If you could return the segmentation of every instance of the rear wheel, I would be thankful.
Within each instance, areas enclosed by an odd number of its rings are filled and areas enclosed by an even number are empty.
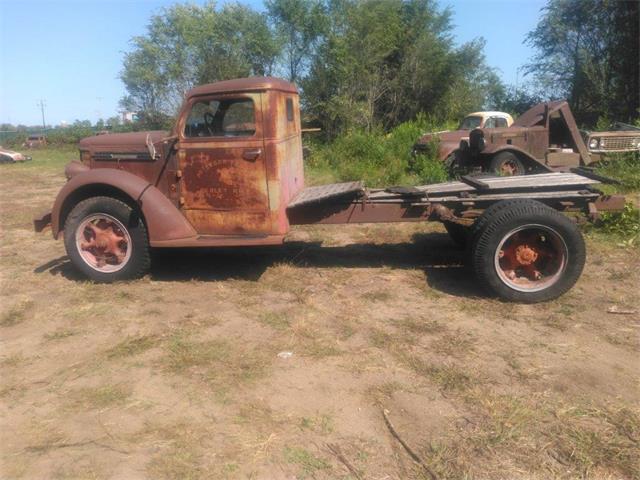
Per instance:
[[[464,226],[457,223],[452,222],[448,221],[442,221],[443,224],[447,232],[452,240],[456,245],[460,247],[464,247],[467,243],[469,235],[469,227]]]
[[[584,241],[577,225],[565,216],[541,203],[531,200],[501,201],[487,216],[483,215],[474,231],[473,244],[471,248],[472,264],[478,279],[488,290],[505,300],[527,303],[533,303],[551,300],[565,293],[576,283],[583,269],[586,256]]]
[[[526,173],[524,165],[520,159],[513,153],[508,151],[506,152],[501,152],[492,157],[490,164],[490,171],[502,176],[524,175]]]
[[[146,229],[143,220],[137,212],[125,203],[110,197],[92,197],[78,203],[69,214],[65,223],[64,232],[65,248],[73,264],[90,279],[100,282],[110,282],[138,277],[144,274],[150,266],[149,247]]]

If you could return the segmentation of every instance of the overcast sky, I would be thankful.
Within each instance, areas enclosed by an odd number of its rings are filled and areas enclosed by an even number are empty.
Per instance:
[[[0,0],[0,123],[35,125],[42,123],[38,103],[41,98],[46,101],[45,114],[47,124],[57,125],[64,121],[71,123],[76,119],[95,121],[118,114],[118,100],[124,95],[124,86],[118,78],[124,52],[130,49],[129,41],[131,37],[144,34],[150,16],[175,2],[167,0],[62,0],[58,1]],[[487,62],[497,70],[507,84],[523,80],[516,70],[533,54],[523,43],[524,37],[536,24],[545,1],[539,0],[441,0],[439,4],[452,6],[456,40],[459,44],[482,35],[487,41],[486,50]],[[262,0],[251,0],[241,2],[263,10]]]

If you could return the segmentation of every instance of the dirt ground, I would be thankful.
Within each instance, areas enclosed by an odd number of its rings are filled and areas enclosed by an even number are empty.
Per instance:
[[[296,228],[285,248],[155,252],[152,272],[141,280],[113,285],[95,285],[80,278],[66,257],[62,243],[32,232],[31,216],[49,207],[63,181],[61,160],[47,162],[36,157],[32,165],[2,166],[0,180],[2,292],[0,318],[1,477],[36,479],[205,479],[218,478],[455,479],[640,478],[639,316],[606,313],[610,307],[637,310],[640,305],[640,252],[593,233],[587,237],[589,256],[584,274],[574,289],[557,301],[539,305],[514,305],[487,298],[464,266],[464,254],[452,245],[440,225],[396,225]],[[422,466],[404,449],[398,437],[421,459]],[[398,438],[385,422],[385,409]]]

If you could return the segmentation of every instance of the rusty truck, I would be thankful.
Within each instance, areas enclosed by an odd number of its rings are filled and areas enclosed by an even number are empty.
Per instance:
[[[580,230],[564,212],[582,212],[593,217],[601,210],[620,209],[624,198],[603,196],[595,187],[600,181],[589,173],[551,173],[519,177],[463,177],[458,181],[414,187],[397,186],[369,189],[360,181],[305,187],[298,92],[294,84],[275,78],[245,78],[198,86],[187,93],[172,130],[92,136],[79,141],[79,158],[64,167],[68,179],[58,194],[51,209],[34,219],[34,227],[38,232],[50,226],[55,239],[62,238],[72,265],[96,282],[108,282],[139,277],[149,269],[151,248],[282,245],[292,225],[441,221],[456,241],[467,242],[472,266],[481,283],[500,298],[521,302],[537,302],[553,299],[570,289],[581,274],[585,260],[585,245]]]
[[[538,104],[522,114],[509,127],[499,128],[476,128],[468,132],[463,131],[445,132],[438,134],[425,134],[414,144],[413,151],[418,154],[427,150],[431,144],[437,143],[437,158],[445,163],[450,172],[455,175],[473,170],[487,171],[504,175],[519,175],[558,171],[568,171],[572,168],[588,166],[596,160],[591,156],[567,102],[562,100]]]

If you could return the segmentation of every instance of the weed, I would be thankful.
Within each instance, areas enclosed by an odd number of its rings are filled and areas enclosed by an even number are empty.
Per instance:
[[[26,319],[26,314],[29,308],[33,305],[33,301],[29,300],[22,300],[1,315],[0,320],[0,326],[5,327],[10,327],[22,322]]]
[[[179,374],[197,374],[202,378],[216,387],[221,394],[243,382],[249,382],[264,375],[269,361],[267,356],[269,352],[264,349],[245,351],[229,343],[219,339],[202,342],[195,342],[180,333],[171,338],[167,345],[167,352],[164,358],[164,364],[171,372]]]
[[[323,414],[312,417],[303,417],[300,419],[299,426],[302,430],[311,430],[321,434],[326,435],[334,431],[334,421],[332,416],[327,414]]]
[[[601,220],[597,225],[602,232],[609,234],[620,240],[621,246],[631,247],[638,244],[640,237],[640,212],[632,203],[626,203],[624,209],[619,212],[603,212]]]
[[[475,349],[475,340],[470,333],[469,333],[459,329],[453,332],[444,334],[438,339],[432,342],[432,348],[438,353],[455,357],[464,357]]]
[[[317,457],[302,447],[287,447],[284,448],[284,457],[287,462],[291,464],[295,464],[299,466],[301,470],[299,478],[305,478],[308,476],[314,476],[314,474],[320,470],[326,470],[331,469],[330,463],[324,459]]]
[[[106,351],[107,358],[113,359],[116,358],[120,358],[132,356],[139,354],[151,348],[157,344],[158,338],[154,335],[144,335],[140,336],[128,337],[127,338],[115,346]]]
[[[597,173],[618,180],[622,184],[613,188],[617,191],[624,192],[628,192],[632,191],[636,192],[640,190],[640,155],[636,153],[629,153],[625,154],[611,154],[597,166]]]
[[[311,146],[311,153],[308,163],[307,173],[309,181],[340,181],[363,180],[371,187],[393,184],[430,183],[443,181],[448,177],[443,164],[436,159],[433,151],[413,158],[411,152],[415,142],[425,131],[443,129],[422,115],[414,121],[406,122],[396,127],[387,134],[381,131],[353,131],[336,139],[330,143],[316,143]]]
[[[45,334],[44,337],[47,341],[54,341],[63,339],[77,334],[78,332],[74,330],[70,329],[61,329]]]
[[[383,290],[375,290],[373,291],[365,292],[362,296],[363,299],[373,302],[387,302],[393,298],[393,296],[390,292]]]
[[[395,322],[397,326],[414,334],[431,334],[445,331],[447,327],[436,320],[430,320],[422,318],[403,317]]]
[[[131,394],[129,390],[119,385],[107,385],[100,387],[93,387],[83,388],[76,390],[71,393],[71,404],[68,406],[95,409],[104,408],[124,404]]]
[[[280,331],[288,329],[290,325],[289,315],[283,312],[266,312],[259,317],[259,321],[264,324],[275,329]]]
[[[474,383],[471,377],[454,364],[440,364],[440,365],[429,363],[417,356],[413,355],[403,355],[401,358],[414,372],[433,381],[444,391],[461,392],[466,390]]]

